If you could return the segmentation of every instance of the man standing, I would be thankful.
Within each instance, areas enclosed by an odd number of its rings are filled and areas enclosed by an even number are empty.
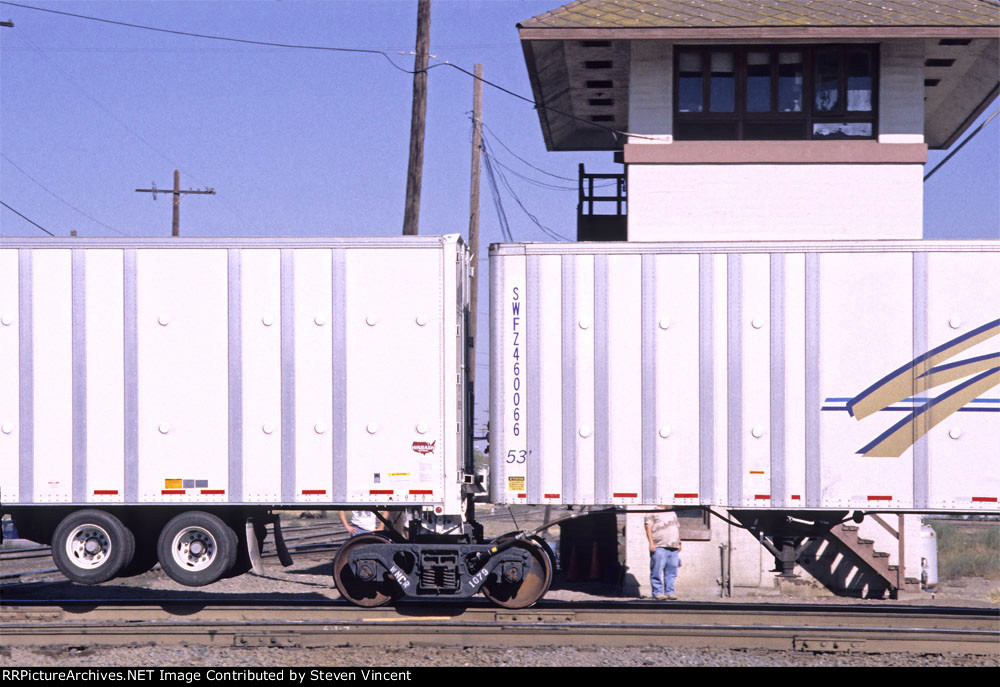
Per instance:
[[[349,521],[345,510],[338,513],[345,528],[351,536],[378,531],[383,529],[383,525],[376,515],[374,511],[351,511],[351,517]]]
[[[681,547],[679,524],[676,514],[670,506],[660,506],[658,512],[649,514],[643,519],[649,545],[650,557],[650,579],[654,600],[677,600],[674,585],[679,565],[679,554]]]

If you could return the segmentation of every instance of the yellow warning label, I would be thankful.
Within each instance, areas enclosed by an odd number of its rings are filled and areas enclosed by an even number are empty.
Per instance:
[[[164,486],[165,489],[179,489],[183,488],[183,484],[181,479],[165,479]]]
[[[521,476],[508,476],[508,491],[522,492],[525,491],[525,477]]]

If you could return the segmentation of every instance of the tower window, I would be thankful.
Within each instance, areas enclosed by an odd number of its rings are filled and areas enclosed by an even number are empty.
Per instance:
[[[728,140],[869,139],[877,136],[877,47],[873,45],[846,45],[778,46],[681,46],[676,48],[674,83],[674,137],[678,140]]]

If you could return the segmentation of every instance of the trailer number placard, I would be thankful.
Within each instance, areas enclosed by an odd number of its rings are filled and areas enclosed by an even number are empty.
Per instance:
[[[512,327],[511,331],[513,340],[512,345],[512,388],[513,392],[511,405],[512,419],[512,431],[514,436],[520,436],[521,404],[521,338],[522,333],[520,309],[521,304],[518,287],[513,287],[511,305]]]

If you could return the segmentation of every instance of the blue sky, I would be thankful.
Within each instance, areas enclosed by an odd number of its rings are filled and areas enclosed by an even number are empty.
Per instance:
[[[215,187],[217,196],[187,196],[181,202],[181,234],[207,236],[284,235],[397,235],[401,233],[408,148],[412,79],[380,55],[258,47],[156,33],[0,5],[0,20],[13,20],[14,28],[0,28],[0,199],[57,235],[106,236],[164,236],[170,233],[170,197],[135,192],[135,188],[170,187],[173,169],[180,168],[182,188]],[[25,4],[157,27],[265,41],[384,50],[400,68],[412,69],[414,43],[417,0],[176,2],[172,0],[59,2],[28,0]],[[498,162],[512,168],[506,174],[523,205],[544,225],[568,237],[575,236],[576,166],[583,161],[591,171],[618,171],[609,154],[547,153],[532,105],[486,86],[483,111]],[[466,233],[468,221],[472,79],[456,70],[443,66],[430,71],[421,223],[421,234]],[[470,70],[482,62],[486,78],[527,97],[531,94],[515,24],[559,5],[559,0],[433,0],[431,27],[432,64],[446,60]],[[937,238],[1000,237],[1000,121],[998,117],[925,185],[925,235]],[[506,193],[502,198],[515,240],[549,240]],[[485,176],[482,203],[482,246],[502,240]],[[0,207],[0,236],[43,236],[40,230],[6,209]],[[532,165],[564,179],[545,175],[515,158],[499,142]],[[554,187],[541,187],[514,175],[514,171]],[[480,377],[485,373],[486,350],[480,347]],[[489,301],[480,298],[481,324]],[[932,151],[931,166],[944,156]]]

